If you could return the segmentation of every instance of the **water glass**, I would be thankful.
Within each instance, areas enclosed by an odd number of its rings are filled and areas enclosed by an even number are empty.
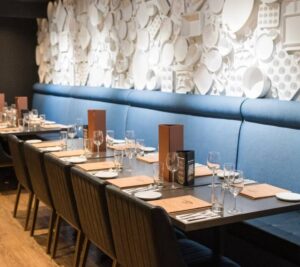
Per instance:
[[[72,125],[68,127],[68,136],[70,139],[74,139],[76,135],[77,131],[76,129],[76,125]]]
[[[138,151],[136,151],[139,156],[144,156],[144,148],[143,150],[144,146],[144,139],[136,139],[136,150]]]
[[[44,114],[40,114],[39,116],[40,120],[40,124],[43,126],[45,123],[46,119],[46,115]]]
[[[229,186],[229,190],[232,195],[233,195],[234,199],[234,205],[232,209],[228,210],[228,212],[234,214],[239,213],[242,211],[239,209],[237,209],[237,203],[236,199],[240,192],[243,190],[244,186],[244,181],[243,172],[239,170],[236,170],[234,174]]]
[[[125,141],[130,140],[136,139],[135,138],[135,134],[133,130],[126,130],[125,135]]]
[[[158,163],[153,163],[152,168],[153,168],[153,172],[154,186],[156,188],[162,188],[164,183],[163,174],[164,169],[164,165],[157,162]]]
[[[83,122],[82,118],[77,118],[76,121],[76,125],[75,123],[76,127],[76,135],[79,137],[77,138],[82,138],[83,136]]]
[[[21,118],[19,118],[18,121],[18,127],[20,131],[23,131],[24,127],[23,123],[23,119]]]
[[[101,130],[97,130],[93,132],[93,142],[97,147],[97,157],[100,157],[100,146],[103,142],[104,141],[103,132]]]
[[[68,133],[67,131],[60,131],[60,137],[62,150],[67,150]]]
[[[231,180],[233,175],[234,175],[234,164],[232,163],[224,163],[223,168],[224,185],[227,188],[229,188],[230,180]]]
[[[87,138],[86,138],[84,139],[83,140],[83,144],[84,154],[86,158],[90,157],[92,154],[93,148],[93,144],[91,139]]]
[[[178,156],[176,152],[170,152],[167,154],[166,161],[166,165],[168,169],[172,174],[172,182],[171,189],[176,189],[177,187],[175,185],[175,173],[178,169]]]
[[[106,139],[107,145],[111,146],[112,147],[114,143],[114,131],[112,130],[107,130],[106,133]]]
[[[213,185],[211,188],[212,206],[211,208],[212,212],[219,214],[223,214],[224,208],[225,190],[224,186],[221,184],[213,184]]]
[[[117,172],[120,172],[123,164],[123,151],[114,150],[114,162],[115,168]]]
[[[38,110],[36,109],[32,109],[31,112],[33,119],[37,119],[38,117]]]

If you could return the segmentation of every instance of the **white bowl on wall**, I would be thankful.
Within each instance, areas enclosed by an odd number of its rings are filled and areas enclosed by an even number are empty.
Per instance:
[[[242,81],[243,87],[244,92],[247,98],[261,98],[265,96],[266,96],[271,87],[271,82],[269,78],[264,74],[262,72],[258,67],[249,67],[245,72],[243,78],[243,83]]]

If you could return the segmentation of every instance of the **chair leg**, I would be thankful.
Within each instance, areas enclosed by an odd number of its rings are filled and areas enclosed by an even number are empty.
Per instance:
[[[80,262],[79,267],[83,267],[85,266],[88,254],[90,245],[90,242],[88,238],[86,237],[84,238],[84,242],[83,244],[81,258]]]
[[[31,191],[29,194],[29,197],[27,205],[27,211],[25,223],[24,228],[25,232],[26,231],[28,227],[30,217],[32,205],[34,195]]]
[[[30,236],[33,236],[34,234],[35,227],[37,215],[39,204],[39,199],[38,201],[37,197],[35,197],[34,207],[33,214],[33,218],[32,225],[30,233]]]
[[[118,267],[119,266],[117,260],[115,259],[113,259],[112,267]]]
[[[80,256],[80,252],[82,248],[83,239],[84,237],[83,233],[79,230],[78,230],[76,242],[75,252],[74,259],[74,267],[77,267],[79,264]]]
[[[50,254],[52,239],[54,226],[56,218],[56,212],[53,208],[51,214],[51,215],[49,223],[48,232],[48,237],[46,251],[47,254]]]
[[[14,208],[13,212],[13,216],[15,219],[17,212],[17,210],[19,202],[21,192],[22,188],[21,184],[19,182],[18,185],[16,197]]]
[[[55,258],[56,250],[57,250],[57,246],[59,235],[60,226],[61,222],[61,217],[58,215],[57,215],[55,224],[54,237],[52,249],[51,254],[51,258]]]

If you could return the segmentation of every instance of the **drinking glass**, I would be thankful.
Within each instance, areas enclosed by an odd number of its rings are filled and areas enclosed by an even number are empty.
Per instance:
[[[24,119],[20,118],[18,120],[18,126],[19,130],[23,131],[21,130],[25,129],[23,127],[23,120]]]
[[[68,132],[66,131],[60,131],[60,137],[62,150],[67,150],[67,144],[68,136]]]
[[[86,138],[82,140],[84,141],[83,142],[84,154],[86,158],[90,157],[92,153],[92,144],[93,146],[91,139],[87,138]]]
[[[93,132],[93,142],[97,147],[97,157],[100,157],[100,153],[99,150],[100,146],[103,142],[104,141],[103,132],[101,130],[97,130]]]
[[[234,175],[234,164],[232,163],[224,163],[223,168],[224,183],[225,187],[226,188],[228,189],[229,188],[230,180],[232,179],[232,175]]]
[[[123,151],[114,150],[114,163],[116,171],[119,172],[121,171],[121,169],[123,162]]]
[[[77,118],[76,121],[76,125],[75,123],[76,127],[76,135],[80,138],[84,137],[83,136],[83,122],[82,118]]]
[[[136,139],[136,146],[137,154],[140,156],[144,156],[144,152],[143,147],[144,149],[144,139]]]
[[[210,170],[212,170],[213,174],[212,181],[212,185],[214,184],[216,171],[220,168],[220,153],[218,152],[216,152],[212,151],[214,152],[209,152],[208,155],[207,161],[207,165]]]
[[[31,110],[33,119],[37,119],[38,117],[38,110],[37,109],[33,109]]]
[[[152,166],[153,170],[154,187],[155,188],[159,188],[159,189],[163,187],[164,179],[163,180],[163,175],[164,165],[159,163],[160,162],[156,162],[155,164],[154,162]]]
[[[237,197],[244,187],[244,181],[243,172],[239,170],[235,171],[230,183],[229,188],[230,193],[233,195],[234,199],[234,206],[232,209],[228,210],[229,213],[234,214],[239,213],[242,211],[238,209],[237,210],[236,199]]]
[[[178,169],[178,156],[176,152],[170,152],[167,154],[166,161],[166,165],[169,171],[172,172],[172,182],[171,189],[176,189],[175,183],[174,178],[175,180],[175,173]]]
[[[114,140],[114,131],[112,130],[107,130],[106,133],[106,139],[107,143],[109,146],[113,146]]]
[[[74,139],[76,135],[76,131],[77,133],[76,129],[76,125],[71,125],[68,129],[68,136],[70,139]]]
[[[133,130],[126,130],[125,135],[125,141],[130,140],[136,139],[135,138],[135,134]]]
[[[39,116],[40,120],[40,124],[43,125],[45,124],[46,119],[46,115],[44,114],[40,114]]]

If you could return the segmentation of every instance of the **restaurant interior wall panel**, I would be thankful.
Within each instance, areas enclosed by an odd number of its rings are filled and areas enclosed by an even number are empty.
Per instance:
[[[298,22],[300,18],[300,0],[277,0],[272,1],[250,0],[241,1],[231,0],[212,1],[204,0],[172,0],[142,1],[135,0],[115,1],[64,1],[49,2],[47,10],[48,19],[38,19],[38,44],[36,48],[36,62],[39,67],[39,82],[61,85],[73,85],[121,88],[133,88],[139,90],[158,90],[169,92],[207,95],[244,96],[251,98],[277,98],[283,100],[295,100],[299,98],[300,78],[300,37]]]
[[[0,59],[1,63],[0,74],[0,91],[5,93],[5,96],[8,103],[14,103],[14,96],[25,96],[32,97],[32,85],[38,78],[37,73],[37,69],[34,58],[35,54],[36,38],[36,21],[33,19],[11,18],[6,18],[0,17]]]

